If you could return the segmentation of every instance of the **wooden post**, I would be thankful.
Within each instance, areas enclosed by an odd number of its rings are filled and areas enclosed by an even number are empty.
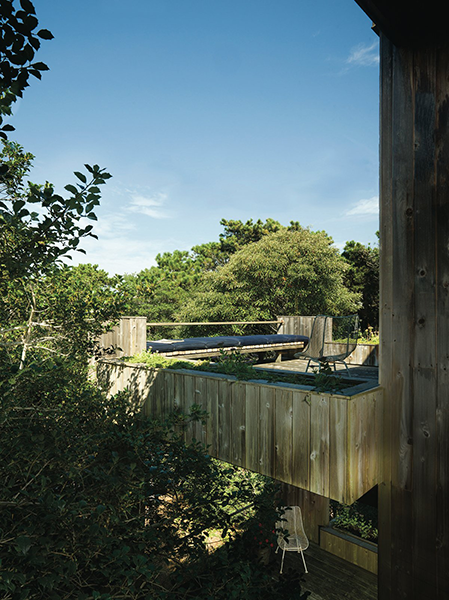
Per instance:
[[[381,198],[380,249],[381,264],[380,383],[385,389],[385,396],[381,458],[382,483],[379,487],[380,509],[379,544],[379,600],[414,599],[448,600],[449,594],[449,260],[449,45],[446,41],[418,47],[409,46],[397,47],[381,34]]]
[[[146,329],[147,321],[146,317],[127,317],[121,317],[119,324],[111,329],[111,331],[102,335],[100,339],[100,347],[105,348],[114,347],[115,351],[114,356],[119,358],[125,356],[132,356],[146,350]]]

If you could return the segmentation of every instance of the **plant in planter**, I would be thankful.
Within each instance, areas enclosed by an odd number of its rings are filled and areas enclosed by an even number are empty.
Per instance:
[[[378,524],[377,509],[370,506],[355,502],[351,505],[346,505],[332,501],[330,510],[331,522],[332,526],[352,534],[363,539],[377,543],[378,533]]]

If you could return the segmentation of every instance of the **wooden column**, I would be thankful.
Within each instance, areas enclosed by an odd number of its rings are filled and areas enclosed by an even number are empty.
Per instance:
[[[126,316],[121,318],[119,324],[111,329],[108,333],[103,334],[100,338],[99,342],[101,348],[107,348],[114,347],[115,349],[113,356],[119,358],[125,356],[132,356],[146,350],[146,335],[147,317],[132,317]]]
[[[385,37],[381,35],[381,187],[380,255],[381,259],[381,321],[380,382],[386,391],[381,456],[379,567],[379,600],[414,599],[448,600],[449,596],[449,245],[449,43],[416,48],[395,46]]]

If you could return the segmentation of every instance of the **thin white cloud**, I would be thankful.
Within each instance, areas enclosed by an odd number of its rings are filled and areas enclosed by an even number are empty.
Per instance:
[[[139,213],[155,219],[162,219],[170,217],[168,213],[163,207],[167,199],[167,193],[160,192],[151,196],[145,196],[138,194],[131,195],[131,200],[128,208],[133,212]]]
[[[377,41],[372,44],[368,46],[364,44],[360,44],[352,48],[348,57],[346,60],[346,64],[350,65],[359,66],[372,66],[377,65],[379,61],[378,42]]]
[[[378,216],[379,212],[379,199],[378,195],[368,199],[361,199],[356,203],[346,212],[346,216],[369,216],[374,215]]]

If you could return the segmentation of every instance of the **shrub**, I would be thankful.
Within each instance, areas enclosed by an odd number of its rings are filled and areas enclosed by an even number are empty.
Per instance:
[[[246,505],[253,515],[274,521],[274,487],[270,481],[257,479],[211,459],[197,442],[186,446],[177,432],[187,418],[164,422],[152,421],[134,412],[126,393],[108,400],[81,376],[68,369],[65,363],[54,363],[50,369],[47,361],[44,367],[36,363],[16,373],[9,373],[0,380],[1,405],[0,410],[0,472],[2,491],[0,502],[1,563],[0,596],[6,600],[39,599],[108,599],[217,598],[281,598],[291,584],[285,579],[278,583],[266,574],[248,549],[245,531],[247,516],[238,508]],[[229,541],[217,552],[208,555],[206,541],[208,528],[219,529]],[[296,587],[298,599],[301,587]]]

